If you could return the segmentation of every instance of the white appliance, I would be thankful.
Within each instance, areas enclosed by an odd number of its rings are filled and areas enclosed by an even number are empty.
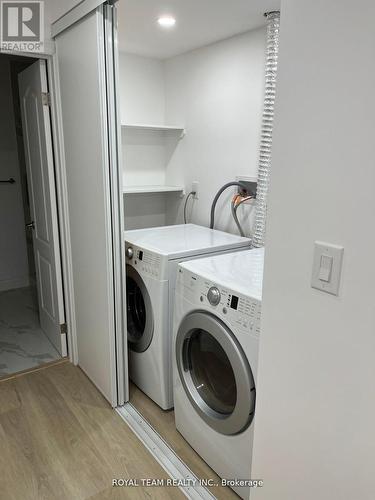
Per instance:
[[[250,480],[251,466],[256,388],[255,380],[257,369],[261,306],[264,249],[254,249],[242,252],[210,257],[180,264],[177,275],[173,340],[174,394],[176,427],[195,450],[222,479]],[[231,487],[243,498],[249,498],[250,486],[231,483]]]
[[[249,239],[191,224],[125,231],[125,244],[127,271],[127,321],[129,356],[129,374],[131,380],[163,409],[173,408],[172,349],[172,319],[176,273],[178,263],[184,260],[231,251],[241,250],[249,248],[250,243]]]

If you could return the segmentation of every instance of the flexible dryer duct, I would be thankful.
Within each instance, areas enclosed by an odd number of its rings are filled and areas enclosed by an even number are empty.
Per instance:
[[[275,100],[279,43],[280,12],[274,11],[265,14],[267,21],[267,37],[266,60],[265,89],[265,94],[261,134],[260,152],[258,174],[258,181],[256,199],[256,211],[252,245],[257,248],[263,247],[265,238],[267,207],[267,198],[269,186],[271,163],[271,155]]]

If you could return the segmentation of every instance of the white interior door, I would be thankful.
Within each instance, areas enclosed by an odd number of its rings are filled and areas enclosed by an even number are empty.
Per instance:
[[[39,60],[19,74],[19,90],[20,98],[29,194],[31,219],[29,229],[32,230],[36,268],[39,311],[41,327],[59,353],[66,356],[66,334],[61,332],[61,326],[64,322],[64,310],[58,225],[54,169],[50,114],[47,96],[48,91],[47,82],[46,64],[44,60]]]
[[[113,68],[113,49],[107,45],[113,40],[111,19],[105,15],[105,10],[102,6],[58,33],[55,38],[59,72],[66,183],[70,239],[75,317],[75,326],[78,364],[113,406],[124,403],[124,391],[126,359],[124,355],[123,298],[123,279],[121,251],[121,226],[118,176],[117,129],[114,95]]]

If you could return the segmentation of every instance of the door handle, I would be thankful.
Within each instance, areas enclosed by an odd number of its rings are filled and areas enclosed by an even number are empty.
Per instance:
[[[31,223],[27,223],[25,227],[28,229],[32,229],[35,230],[35,225],[34,221],[29,222]]]

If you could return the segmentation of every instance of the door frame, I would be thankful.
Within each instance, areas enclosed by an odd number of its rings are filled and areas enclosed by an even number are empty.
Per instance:
[[[70,229],[69,225],[67,187],[65,172],[65,162],[63,144],[61,116],[59,80],[57,57],[54,42],[47,45],[46,52],[41,53],[37,52],[6,51],[0,49],[0,53],[6,55],[11,55],[45,60],[47,65],[47,75],[50,98],[51,127],[54,158],[55,182],[60,244],[61,266],[63,286],[63,295],[65,311],[65,320],[67,327],[67,339],[68,355],[71,362],[76,365],[78,364],[77,337],[75,318],[75,308],[72,275],[72,266],[70,248]]]

